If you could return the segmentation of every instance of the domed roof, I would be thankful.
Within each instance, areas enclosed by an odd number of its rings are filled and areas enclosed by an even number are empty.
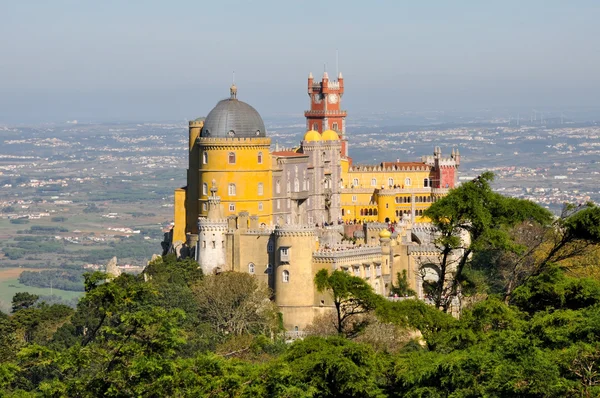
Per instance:
[[[381,238],[390,238],[392,234],[391,233],[388,229],[384,229],[380,231],[379,236]]]
[[[230,90],[230,98],[218,102],[216,106],[212,109],[205,119],[201,134],[201,137],[215,137],[220,138],[247,137],[266,137],[266,131],[263,120],[255,108],[244,102],[237,100],[237,88],[233,85]]]
[[[311,131],[306,132],[304,137],[304,141],[321,141],[321,136],[318,132],[314,130],[309,130]]]
[[[322,133],[322,140],[339,140],[339,137],[337,133],[333,130],[327,130]]]

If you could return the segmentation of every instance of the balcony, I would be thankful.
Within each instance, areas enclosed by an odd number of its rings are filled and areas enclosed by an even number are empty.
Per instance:
[[[308,198],[309,192],[308,190],[302,190],[304,191],[292,192],[290,194],[290,198],[293,200],[305,200]]]

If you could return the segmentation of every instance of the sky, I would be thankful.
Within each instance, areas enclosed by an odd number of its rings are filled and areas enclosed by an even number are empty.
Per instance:
[[[600,107],[600,0],[558,1],[550,0],[358,1],[334,1],[126,0],[0,0],[0,124],[69,121],[141,121],[186,120],[207,114],[218,100],[227,97],[234,70],[239,99],[251,104],[265,117],[301,115],[308,105],[305,80],[310,71],[319,79],[325,67],[330,75],[336,72],[336,49],[346,88],[343,104],[350,114],[438,110],[449,111],[501,107]]]

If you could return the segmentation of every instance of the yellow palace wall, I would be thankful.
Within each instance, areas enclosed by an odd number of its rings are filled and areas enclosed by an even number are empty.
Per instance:
[[[216,182],[217,194],[221,199],[224,217],[246,211],[259,217],[259,223],[271,224],[272,204],[272,182],[271,159],[269,149],[271,140],[267,138],[249,138],[245,139],[227,138],[199,138],[200,159],[200,180],[199,184],[200,194],[200,216],[207,216],[206,203],[210,194],[213,178]],[[229,153],[235,153],[235,162],[230,164]],[[236,192],[231,192],[229,184],[234,184]],[[259,193],[259,184],[262,184],[262,194]],[[234,208],[229,207],[234,204]],[[262,205],[262,209],[258,208]]]
[[[430,195],[424,185],[424,180],[430,176],[429,169],[421,170],[393,170],[371,171],[350,171],[346,161],[342,163],[342,191],[341,198],[344,221],[359,220],[369,222],[382,222],[387,218],[398,221],[400,217],[396,214],[396,210],[403,211],[411,211],[413,204],[407,201],[414,195],[426,197]],[[414,202],[415,210],[425,210],[432,202]],[[383,193],[390,188],[390,182],[399,188],[401,192],[391,195]],[[372,210],[373,215],[360,215],[360,209]],[[407,178],[410,178],[410,185],[405,184]],[[422,217],[417,217],[416,221],[420,221]]]

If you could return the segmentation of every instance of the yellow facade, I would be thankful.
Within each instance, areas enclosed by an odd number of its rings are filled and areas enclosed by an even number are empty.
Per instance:
[[[346,222],[356,221],[365,222],[371,222],[398,221],[405,214],[411,214],[414,206],[415,214],[415,221],[419,222],[424,219],[419,215],[433,202],[430,185],[424,183],[430,179],[430,167],[423,164],[419,165],[408,164],[404,167],[364,166],[351,167],[347,161],[342,163],[342,191],[341,198],[343,214],[342,219]]]
[[[207,216],[207,202],[211,187],[215,184],[220,197],[224,216],[236,214],[242,211],[246,211],[253,215],[258,215],[260,223],[269,223],[272,212],[272,182],[271,159],[269,150],[271,140],[267,138],[199,138],[198,143],[200,153],[201,163],[199,169],[200,196],[199,200],[201,205],[199,215],[205,217]]]

